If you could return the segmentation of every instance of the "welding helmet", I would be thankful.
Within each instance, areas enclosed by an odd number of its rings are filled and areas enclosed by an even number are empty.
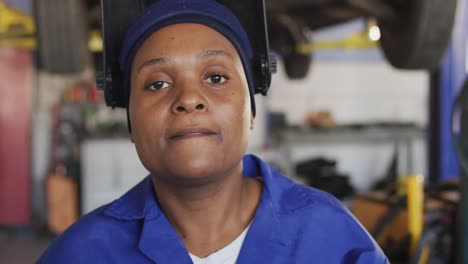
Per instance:
[[[254,93],[266,94],[270,86],[272,73],[276,72],[276,59],[270,55],[268,42],[265,5],[264,0],[121,0],[101,0],[103,37],[104,45],[102,71],[98,73],[97,82],[100,89],[104,90],[106,105],[113,107],[127,107],[129,98],[129,70],[136,52],[143,41],[152,33],[163,27],[178,23],[199,23],[210,27],[225,36],[236,48],[242,61],[249,88],[253,114],[255,115]]]

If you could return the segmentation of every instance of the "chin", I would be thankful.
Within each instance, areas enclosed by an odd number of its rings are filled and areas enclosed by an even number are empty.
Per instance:
[[[182,172],[176,174],[182,175],[186,175],[186,177],[196,177],[206,175],[216,174],[216,171],[220,171],[218,167],[222,165],[213,159],[199,157],[195,157],[190,159],[186,160],[176,168],[173,168],[177,171]]]
[[[204,155],[200,152],[198,156],[183,157],[179,157],[178,162],[174,163],[171,162],[169,168],[169,172],[171,179],[166,179],[178,184],[191,185],[200,185],[214,182],[228,175],[225,175],[233,165],[231,164],[225,164],[223,155]]]

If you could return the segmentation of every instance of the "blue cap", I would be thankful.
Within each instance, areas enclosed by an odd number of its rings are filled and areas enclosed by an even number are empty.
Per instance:
[[[217,31],[229,40],[236,49],[242,62],[248,84],[253,115],[255,115],[254,84],[251,62],[253,55],[252,48],[246,32],[238,19],[229,9],[213,0],[160,0],[146,9],[137,18],[130,27],[124,40],[120,56],[120,67],[125,76],[125,99],[128,107],[130,89],[129,85],[130,71],[133,60],[138,50],[144,41],[154,32],[160,29],[174,24],[183,23],[193,23],[205,25]]]

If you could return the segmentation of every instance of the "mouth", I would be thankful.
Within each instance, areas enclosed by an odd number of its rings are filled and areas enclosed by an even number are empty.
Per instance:
[[[170,133],[169,139],[173,139],[173,140],[189,138],[198,137],[211,136],[216,135],[218,134],[214,131],[210,129],[204,128],[196,127],[194,128],[190,128],[182,129],[178,130],[171,134]]]

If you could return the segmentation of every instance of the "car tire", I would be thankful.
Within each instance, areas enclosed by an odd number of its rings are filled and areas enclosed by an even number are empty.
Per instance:
[[[399,6],[394,6],[398,13],[397,20],[392,23],[382,21],[378,21],[381,31],[381,38],[380,42],[385,55],[388,61],[397,68],[404,69],[435,69],[439,67],[443,56],[451,39],[451,35],[456,13],[456,0],[414,0],[410,1],[402,1],[403,4]]]
[[[85,1],[79,0],[36,0],[34,8],[37,29],[38,51],[38,64],[39,68],[50,73],[63,74],[75,74],[81,72],[90,62],[90,56],[88,48],[87,25],[88,22],[85,15]]]
[[[296,79],[302,79],[306,77],[308,73],[311,66],[312,56],[313,55],[303,55],[296,52],[293,52],[284,57],[283,56],[283,61],[286,74],[288,78],[293,80]]]
[[[310,42],[304,32],[304,26],[297,24],[295,20],[289,19],[285,20],[284,17],[274,17],[269,23],[269,40],[271,49],[278,53],[282,58],[286,74],[289,79],[302,79],[306,77],[311,65],[312,58],[312,54],[302,54],[297,52],[296,48],[299,43],[306,43]]]

